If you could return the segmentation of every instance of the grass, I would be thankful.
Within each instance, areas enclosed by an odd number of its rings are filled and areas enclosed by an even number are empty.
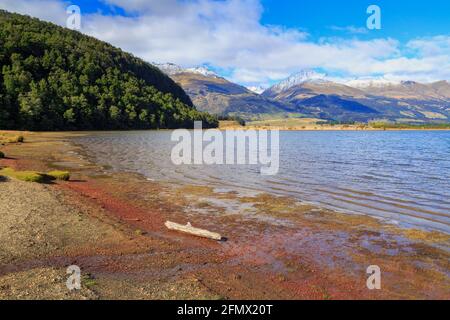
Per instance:
[[[308,125],[315,125],[321,121],[320,119],[310,118],[284,118],[282,119],[271,119],[256,121],[247,122],[248,127],[249,126],[255,126],[276,127],[298,127]]]
[[[89,289],[93,287],[98,285],[98,283],[96,279],[91,275],[90,274],[82,277],[82,282],[81,280],[82,285]]]
[[[243,126],[237,121],[234,121],[222,120],[220,121],[219,122],[219,128],[222,129],[227,128],[239,127]]]
[[[0,174],[8,177],[17,179],[23,181],[29,182],[44,183],[49,182],[52,180],[57,180],[68,181],[70,178],[70,173],[65,171],[53,171],[46,174],[35,171],[16,171],[11,168],[5,168],[0,170]]]
[[[255,114],[248,120],[252,121],[256,121],[275,120],[290,119],[295,118],[293,119],[304,118],[308,118],[308,116],[304,114],[298,113],[275,113],[271,114]]]
[[[370,122],[369,125],[370,127],[378,129],[450,129],[450,123],[423,123],[419,124],[405,123],[382,122]]]
[[[16,171],[10,168],[7,168],[0,170],[0,174],[23,181],[32,182],[42,183],[46,181],[45,176],[37,172],[33,171]]]
[[[70,173],[67,171],[62,171],[56,170],[54,171],[48,172],[47,175],[51,178],[58,180],[64,181],[68,181],[70,178]]]

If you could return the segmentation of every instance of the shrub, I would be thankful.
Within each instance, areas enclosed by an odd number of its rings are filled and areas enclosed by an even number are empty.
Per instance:
[[[38,172],[30,171],[19,171],[21,172],[16,172],[16,173],[15,177],[20,180],[30,182],[42,183],[45,182],[45,177],[39,173]]]
[[[0,159],[5,158],[5,154],[4,153],[0,151]]]
[[[70,178],[70,173],[66,171],[60,171],[56,170],[48,173],[46,174],[50,177],[57,180],[68,181]]]
[[[45,176],[37,172],[33,171],[16,171],[10,168],[6,168],[2,170],[0,170],[0,173],[6,176],[17,179],[22,181],[33,182],[41,183],[45,182]]]

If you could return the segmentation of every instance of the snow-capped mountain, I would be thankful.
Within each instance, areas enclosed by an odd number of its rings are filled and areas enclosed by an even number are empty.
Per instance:
[[[184,68],[172,63],[154,64],[169,76],[185,90],[199,110],[217,114],[231,114],[251,117],[255,114],[301,113],[316,118],[341,121],[369,121],[375,119],[387,119],[395,121],[399,119],[415,121],[443,121],[450,118],[450,85],[448,81],[440,81],[432,83],[421,83],[387,77],[365,77],[350,79],[335,78],[312,70],[306,70],[295,74],[266,90],[261,87],[246,87],[229,81],[203,66],[192,68]]]
[[[287,90],[295,86],[308,82],[324,83],[327,82],[327,75],[311,70],[304,70],[300,72],[293,75],[268,89],[273,93],[279,93],[283,91]]]
[[[160,70],[168,75],[172,75],[180,73],[181,73],[185,70],[183,68],[175,64],[171,63],[151,63],[156,67],[160,69]]]
[[[221,115],[233,113],[249,114],[268,113],[280,113],[294,111],[285,106],[277,102],[267,99],[243,86],[229,81],[224,78],[219,76],[204,66],[191,68],[183,68],[173,63],[157,64],[153,64],[165,73],[184,89],[191,99],[198,110]]]
[[[188,72],[200,74],[207,77],[218,77],[218,75],[212,71],[205,67],[201,66],[202,67],[197,67],[185,69],[185,72]]]
[[[184,68],[178,65],[171,63],[163,63],[161,64],[157,63],[153,63],[154,66],[158,67],[158,68],[169,76],[184,73],[191,73],[198,74],[202,75],[206,77],[218,77],[218,75],[214,73],[214,72],[203,66],[196,67],[190,68]]]
[[[267,89],[267,88],[260,86],[251,86],[247,87],[247,89],[254,93],[261,94]]]

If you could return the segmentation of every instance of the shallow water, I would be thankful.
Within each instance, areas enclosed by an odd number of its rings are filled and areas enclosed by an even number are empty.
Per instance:
[[[170,140],[171,131],[136,131],[131,132],[97,133],[77,139],[99,163],[118,171],[138,172],[152,179],[169,182],[208,185],[224,190],[247,191],[263,191],[275,194],[292,196],[330,209],[372,215],[400,225],[420,227],[431,230],[439,230],[450,234],[450,131],[350,131],[336,132],[292,131],[280,132],[280,169],[278,174],[273,176],[261,176],[260,166],[224,165],[174,165],[171,161],[171,150],[176,143]]]

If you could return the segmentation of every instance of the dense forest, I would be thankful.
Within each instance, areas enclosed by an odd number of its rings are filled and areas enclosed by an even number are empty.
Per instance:
[[[205,127],[215,127],[218,123],[216,118],[208,114],[197,111],[183,89],[155,67],[102,41],[40,20],[0,10],[0,129],[45,130],[68,130],[143,129],[193,127],[193,121],[202,120]]]

